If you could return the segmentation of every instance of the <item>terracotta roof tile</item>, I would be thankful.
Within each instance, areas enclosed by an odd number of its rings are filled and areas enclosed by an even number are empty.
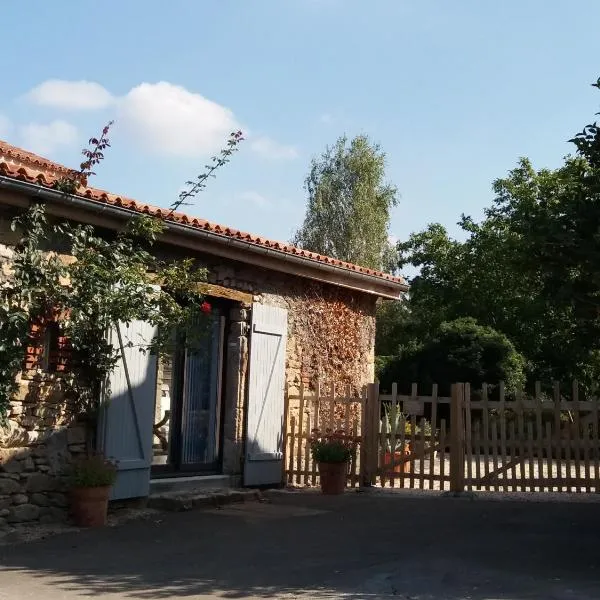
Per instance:
[[[78,196],[105,203],[152,215],[221,235],[245,241],[249,243],[268,248],[314,261],[331,265],[354,272],[360,273],[399,284],[405,284],[403,278],[391,275],[298,248],[286,243],[265,238],[180,213],[172,213],[167,209],[151,206],[92,187],[83,187],[84,183],[76,192]],[[77,173],[74,170],[0,140],[0,175],[48,187],[52,187],[59,178]]]
[[[75,172],[62,164],[56,163],[38,155],[12,145],[0,140],[0,154],[6,159],[12,160],[18,163],[22,163],[48,171],[60,172],[66,175]]]

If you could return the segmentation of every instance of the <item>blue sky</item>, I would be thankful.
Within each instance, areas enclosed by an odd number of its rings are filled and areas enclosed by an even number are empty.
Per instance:
[[[390,234],[401,239],[437,220],[454,232],[461,212],[477,216],[492,201],[491,181],[509,171],[519,156],[529,156],[537,167],[556,166],[571,149],[566,140],[592,118],[600,105],[600,94],[588,85],[600,75],[600,39],[588,25],[600,22],[599,0],[370,0],[169,0],[78,2],[58,0],[41,3],[10,2],[2,11],[2,45],[4,49],[4,76],[0,82],[0,138],[76,167],[80,148],[111,118],[116,119],[111,147],[92,184],[152,204],[169,206],[185,181],[201,171],[208,155],[224,143],[231,128],[240,126],[248,135],[238,154],[187,211],[195,215],[284,241],[302,221],[306,197],[302,185],[311,158],[340,135],[366,133],[388,153],[388,177],[400,190],[400,203],[394,212]]]

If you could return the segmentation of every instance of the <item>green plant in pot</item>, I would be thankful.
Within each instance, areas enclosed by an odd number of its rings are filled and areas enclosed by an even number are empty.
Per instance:
[[[403,462],[403,459],[411,453],[410,445],[411,423],[400,410],[396,410],[389,406],[384,406],[384,418],[382,424],[382,430],[388,434],[384,456],[384,466],[386,470],[391,473],[405,473],[410,471],[410,462]],[[404,443],[402,443],[401,434],[403,428],[405,433]],[[394,443],[392,445],[391,432],[395,433]]]
[[[318,463],[322,493],[329,495],[342,494],[346,485],[346,478],[348,471],[348,464],[356,450],[357,439],[341,430],[334,431],[328,429],[324,432],[314,430],[310,441],[313,460]]]
[[[90,454],[77,459],[70,465],[68,473],[70,488],[72,517],[78,526],[91,527],[97,527],[106,525],[109,498],[111,487],[115,482],[117,474],[117,465],[100,454]]]

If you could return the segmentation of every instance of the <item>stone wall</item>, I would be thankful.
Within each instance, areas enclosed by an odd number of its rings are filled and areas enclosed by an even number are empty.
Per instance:
[[[47,522],[66,519],[67,513],[66,485],[64,475],[65,469],[74,456],[79,455],[85,451],[85,430],[74,423],[74,407],[69,401],[65,393],[61,373],[67,366],[68,353],[64,348],[50,357],[47,366],[53,372],[45,372],[41,367],[41,348],[44,337],[44,324],[32,324],[30,332],[32,340],[25,353],[23,369],[18,378],[18,390],[10,404],[7,425],[0,429],[0,528],[18,522]],[[13,252],[11,245],[0,244],[0,284],[10,277]],[[15,241],[7,232],[8,224],[4,221],[0,226],[4,241]]]
[[[240,483],[243,465],[244,447],[244,426],[247,383],[250,320],[251,315],[248,307],[241,304],[230,311],[230,324],[229,329],[226,333],[226,374],[223,398],[224,407],[223,436],[223,472],[233,477],[236,484]]]
[[[286,375],[288,385],[298,389],[301,383],[312,389],[319,380],[323,383],[349,386],[356,391],[374,380],[374,355],[376,298],[369,295],[280,273],[247,266],[240,263],[208,262],[210,282],[251,293],[255,302],[283,307],[288,310],[288,337]]]
[[[288,309],[288,339],[286,353],[286,381],[290,394],[297,394],[301,385],[307,390],[314,389],[319,382],[323,385],[335,384],[358,394],[365,385],[374,381],[375,297],[328,285],[313,282],[289,275],[246,266],[242,264],[207,261],[210,283],[251,293],[255,302]],[[246,386],[251,315],[250,307],[241,305],[231,311],[226,353],[227,373],[224,396],[223,471],[239,481],[242,470],[244,451],[244,425],[247,390]]]
[[[67,515],[65,469],[72,459],[85,451],[85,429],[75,424],[74,411],[65,394],[60,376],[24,370],[19,377],[19,388],[10,405],[7,427],[0,428],[0,527],[19,522],[66,520]]]
[[[63,473],[66,465],[82,446],[84,431],[79,428],[58,428],[23,430],[26,434],[34,434],[35,440],[25,445],[22,438],[15,446],[11,440],[3,441],[0,437],[0,528],[16,523],[37,521],[43,523],[67,520],[67,507],[66,484]],[[11,419],[19,422],[20,418],[11,413]]]

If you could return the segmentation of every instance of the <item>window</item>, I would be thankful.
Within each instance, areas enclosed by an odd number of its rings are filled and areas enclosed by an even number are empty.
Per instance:
[[[60,333],[58,323],[54,322],[51,322],[46,325],[43,336],[42,354],[41,355],[40,366],[43,371],[48,372],[56,372],[57,368],[58,354],[59,346],[58,342]]]

